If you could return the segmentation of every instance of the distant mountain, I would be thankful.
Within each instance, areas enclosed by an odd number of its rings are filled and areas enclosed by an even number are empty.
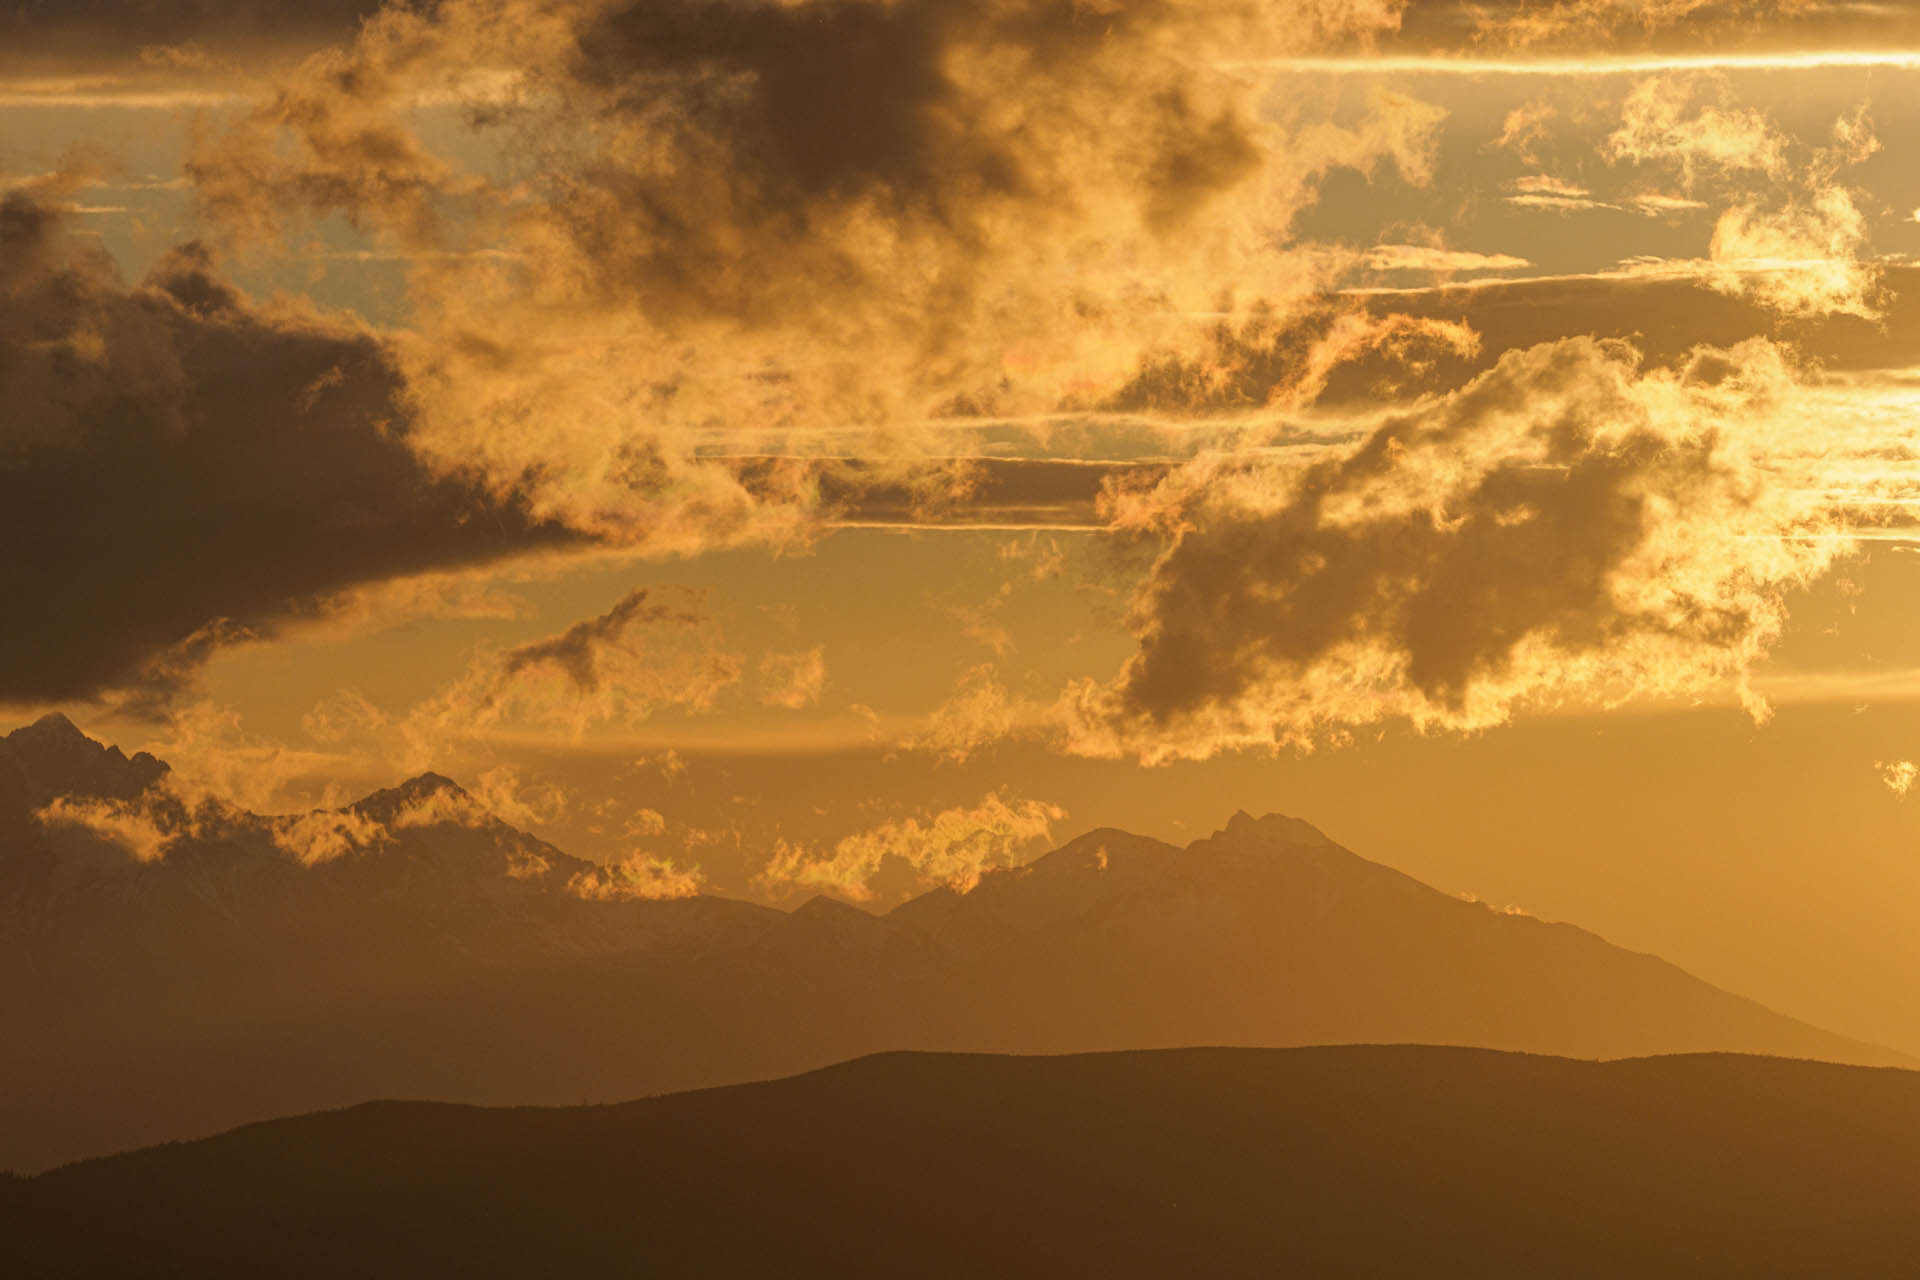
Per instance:
[[[491,1110],[384,1102],[248,1127],[209,1140],[142,1151],[0,1184],[0,1237],[18,1274],[39,1277],[412,1276],[1239,1276],[1489,1278],[1912,1277],[1920,1250],[1920,1074],[1719,1054],[1597,1063],[1454,1048],[1375,1046],[1270,1050],[1198,1049],[1047,1058],[890,1054],[789,1079],[593,1108]]]
[[[1720,1049],[1873,1064],[1906,1060],[1799,1023],[1583,931],[1462,902],[1340,848],[1304,821],[1236,815],[1223,831],[1183,848],[1113,830],[1096,831],[1022,868],[989,873],[972,892],[933,891],[881,917],[823,898],[789,912],[712,896],[666,898],[499,821],[449,778],[427,774],[341,809],[278,818],[180,802],[156,786],[166,767],[148,756],[124,757],[53,717],[0,743],[11,784],[0,828],[0,1168],[26,1169],[269,1117],[383,1097],[427,1097],[486,1104],[601,1101],[793,1073],[874,1051],[901,1049],[1054,1052],[1209,1044],[1452,1043],[1600,1058]],[[123,829],[139,829],[144,862],[128,853]]]
[[[21,839],[34,811],[60,797],[78,795],[130,800],[166,775],[167,766],[144,751],[129,759],[116,747],[107,747],[87,737],[66,717],[53,713],[0,739],[0,838]]]

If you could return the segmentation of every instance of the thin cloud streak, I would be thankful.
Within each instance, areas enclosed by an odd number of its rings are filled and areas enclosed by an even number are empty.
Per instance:
[[[1920,70],[1920,50],[1846,50],[1754,53],[1650,54],[1618,56],[1573,56],[1538,58],[1502,58],[1400,55],[1377,57],[1299,57],[1238,61],[1225,64],[1234,69],[1267,70],[1299,74],[1499,76],[1611,76],[1683,71],[1750,71],[1852,69]]]

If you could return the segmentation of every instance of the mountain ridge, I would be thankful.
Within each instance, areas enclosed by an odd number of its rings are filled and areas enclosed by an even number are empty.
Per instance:
[[[661,1274],[1228,1275],[1691,1277],[1700,1275],[1906,1277],[1920,1252],[1919,1073],[1719,1054],[1593,1062],[1461,1047],[1352,1045],[1286,1049],[1193,1048],[1042,1057],[933,1053],[884,1053],[777,1080],[587,1107],[497,1109],[389,1101],[275,1121],[0,1183],[0,1213],[14,1256],[36,1276],[172,1274],[601,1276],[641,1258]]]
[[[182,838],[150,862],[102,859],[95,836],[28,828],[33,848],[0,845],[0,960],[35,979],[0,991],[0,1167],[25,1168],[374,1096],[434,1096],[475,1103],[561,1103],[769,1078],[884,1049],[1068,1052],[1205,1044],[1290,1045],[1371,1041],[1457,1043],[1603,1059],[1715,1048],[1857,1062],[1908,1063],[1904,1055],[1823,1032],[1578,928],[1493,912],[1351,852],[1302,819],[1242,813],[1186,847],[1103,827],[1018,867],[990,870],[967,892],[937,888],[879,915],[834,899],[812,899],[788,911],[712,894],[653,900],[492,815],[452,779],[425,773],[336,810],[271,818],[236,813]],[[325,856],[303,862],[280,843],[296,821]],[[95,840],[86,862],[60,840]],[[379,837],[331,825],[353,820],[379,827]]]

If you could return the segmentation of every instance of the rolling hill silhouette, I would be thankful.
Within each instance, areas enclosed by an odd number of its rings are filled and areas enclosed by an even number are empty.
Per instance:
[[[1920,1074],[1720,1054],[1596,1063],[1456,1048],[1368,1046],[1272,1050],[1197,1049],[1045,1058],[888,1054],[788,1079],[592,1108],[487,1110],[435,1104],[382,1103],[247,1127],[206,1141],[161,1147],[0,1184],[0,1234],[24,1276],[90,1276],[1169,1275],[1504,1277],[1910,1277],[1920,1250]]]
[[[1242,815],[1185,849],[1115,830],[1095,831],[1021,868],[990,873],[971,892],[933,891],[881,917],[822,898],[789,912],[708,895],[655,901],[606,892],[604,872],[486,814],[452,781],[428,774],[315,820],[353,837],[308,864],[285,848],[286,820],[183,804],[152,788],[166,767],[146,755],[128,759],[54,716],[0,742],[0,958],[10,976],[0,1000],[0,1167],[20,1170],[376,1097],[410,1097],[495,1105],[601,1101],[779,1076],[886,1049],[1058,1052],[1213,1044],[1444,1043],[1602,1058],[1715,1049],[1884,1065],[1904,1058],[1797,1022],[1583,931],[1466,903],[1342,849],[1303,821]],[[139,862],[95,831],[34,817],[61,796],[143,801],[175,833],[158,856]]]

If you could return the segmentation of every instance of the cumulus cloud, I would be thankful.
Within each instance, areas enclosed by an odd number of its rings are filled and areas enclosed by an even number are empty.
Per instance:
[[[401,377],[382,340],[290,303],[257,308],[217,277],[208,251],[189,245],[164,258],[143,283],[129,288],[97,242],[73,233],[49,206],[71,174],[53,176],[0,194],[0,440],[0,594],[14,606],[14,624],[0,629],[0,699],[51,703],[131,690],[130,706],[153,712],[188,686],[202,661],[220,645],[272,633],[291,620],[324,616],[328,597],[364,582],[521,553],[565,540],[565,534],[455,478],[430,474],[410,449]]]
[[[1889,762],[1876,762],[1875,768],[1879,773],[1883,784],[1896,796],[1903,798],[1908,795],[1920,773],[1920,766],[1911,761],[1898,760]]]
[[[1169,541],[1132,610],[1140,650],[1112,686],[1081,688],[1062,710],[1080,750],[1199,756],[1230,746],[1312,743],[1385,718],[1402,718],[1423,729],[1470,729],[1503,722],[1517,705],[1580,696],[1605,700],[1733,687],[1758,716],[1766,713],[1747,676],[1783,624],[1785,592],[1822,572],[1842,545],[1827,517],[1758,464],[1770,437],[1791,429],[1796,383],[1781,351],[1759,339],[1727,351],[1700,350],[1680,370],[1648,370],[1627,344],[1578,338],[1507,353],[1491,371],[1429,407],[1393,417],[1352,450],[1297,468],[1255,459],[1212,458],[1187,467],[1118,512],[1136,527],[1161,529]]]
[[[1753,201],[1724,213],[1715,229],[1710,254],[1715,267],[1734,276],[1721,287],[1746,292],[1777,311],[1796,316],[1848,314],[1871,320],[1879,319],[1879,272],[1861,261],[1867,222],[1857,205],[1855,192],[1838,182],[1840,170],[1869,158],[1881,147],[1864,106],[1834,123],[1830,145],[1816,151],[1807,171],[1804,196],[1772,209]]]
[[[869,433],[858,453],[947,475],[938,421],[953,412],[1015,414],[1094,402],[1131,380],[1144,358],[1205,347],[1212,316],[1291,308],[1326,285],[1327,260],[1287,246],[1288,225],[1329,169],[1389,166],[1425,182],[1440,111],[1384,91],[1356,112],[1278,122],[1258,112],[1259,83],[1225,65],[1228,54],[1302,48],[1393,26],[1400,6],[1387,0],[1061,5],[1048,0],[803,0],[799,2],[445,0],[431,9],[383,12],[352,46],[317,57],[234,129],[208,131],[190,166],[203,209],[236,232],[270,237],[314,214],[342,213],[393,252],[414,255],[414,312],[400,350],[421,425],[411,444],[438,469],[471,466],[504,487],[528,487],[534,513],[601,535],[666,548],[807,535],[820,470],[800,463],[745,472],[729,458],[794,442],[822,427]],[[415,126],[413,106],[435,93],[522,141],[511,184],[462,165]],[[729,448],[700,449],[717,432]]]
[[[886,864],[895,860],[911,871],[921,888],[940,884],[964,893],[972,889],[988,869],[1014,865],[1036,842],[1050,838],[1051,824],[1067,816],[1056,804],[1003,798],[991,792],[974,806],[948,808],[928,818],[912,817],[884,823],[841,839],[829,852],[783,841],[757,879],[765,886],[785,891],[808,890],[831,892],[859,902],[875,897],[873,882]]]
[[[1828,145],[1815,149],[1795,185],[1789,158],[1791,141],[1761,112],[1734,106],[1726,78],[1673,75],[1643,80],[1627,97],[1620,125],[1602,149],[1611,160],[1663,164],[1676,168],[1686,197],[1641,196],[1634,207],[1651,215],[1681,211],[1707,177],[1765,179],[1719,216],[1701,272],[1717,288],[1751,297],[1775,311],[1795,317],[1840,314],[1877,319],[1878,271],[1862,260],[1867,228],[1854,192],[1839,182],[1840,171],[1869,157],[1880,147],[1864,106],[1836,121]]]
[[[1716,224],[1709,252],[1716,284],[1730,292],[1743,293],[1780,312],[1791,315],[1851,314],[1866,319],[1877,319],[1877,273],[1860,262],[1860,251],[1866,239],[1866,223],[1850,192],[1834,185],[1816,191],[1806,203],[1796,202],[1783,209],[1767,210],[1750,205],[1726,211]]]
[[[1708,177],[1756,173],[1776,180],[1787,176],[1789,140],[1762,112],[1733,104],[1731,87],[1723,76],[1673,74],[1641,80],[1629,94],[1623,106],[1621,123],[1602,146],[1602,154],[1615,161],[1672,164],[1688,192]]]

